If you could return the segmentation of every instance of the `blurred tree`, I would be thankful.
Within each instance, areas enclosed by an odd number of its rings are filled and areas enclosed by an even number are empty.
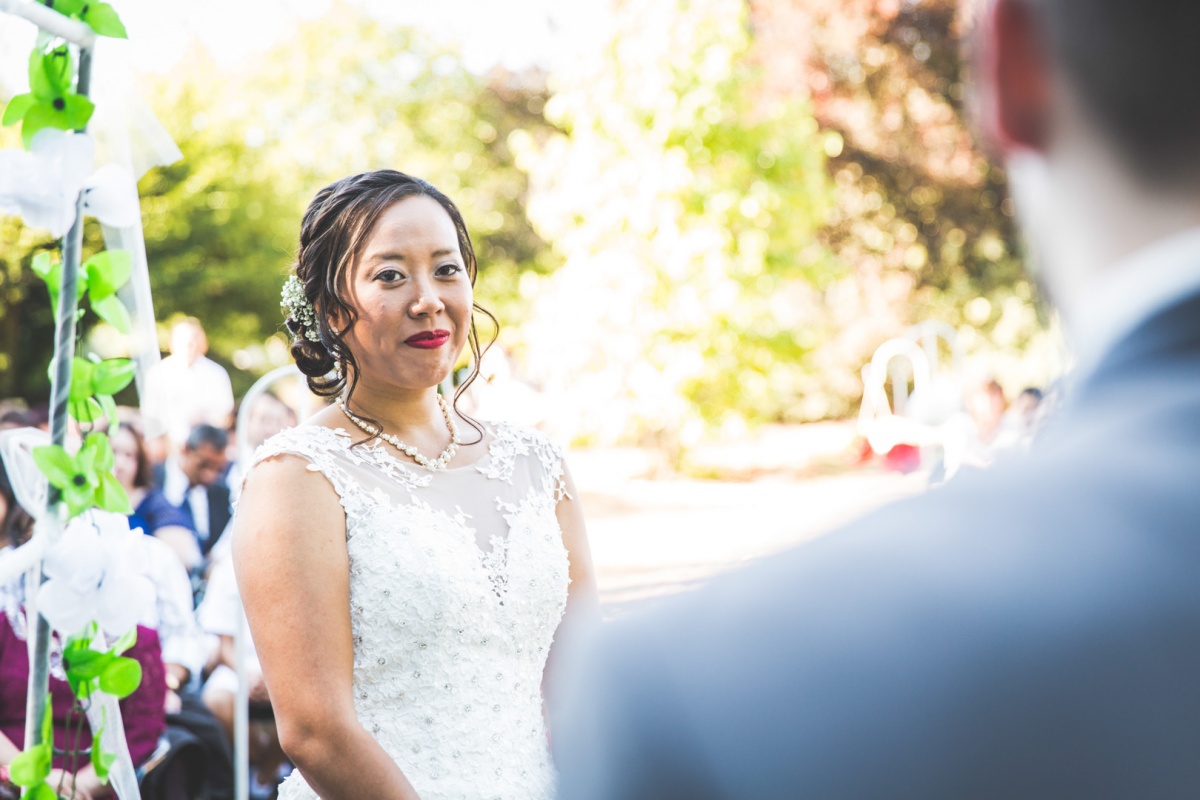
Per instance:
[[[325,18],[303,26],[295,40],[272,51],[250,69],[239,92],[225,95],[226,112],[241,121],[246,139],[274,173],[287,175],[301,209],[318,189],[339,178],[371,169],[392,168],[430,180],[460,206],[472,235],[480,265],[477,299],[507,323],[519,319],[518,275],[523,271],[547,272],[557,262],[527,220],[524,207],[529,179],[516,165],[508,141],[515,130],[540,138],[550,131],[541,114],[545,99],[544,75],[534,72],[515,74],[498,69],[481,76],[467,70],[458,54],[412,29],[389,27],[354,7],[338,3]]]
[[[508,138],[516,129],[539,138],[549,129],[540,115],[545,99],[544,75],[498,71],[482,76],[467,71],[457,54],[407,29],[382,26],[356,7],[337,5],[326,17],[302,26],[296,37],[231,73],[222,71],[202,49],[191,50],[180,73],[151,82],[145,96],[184,154],[182,162],[151,171],[140,183],[147,250],[157,317],[162,324],[183,313],[198,317],[208,330],[212,357],[229,367],[236,392],[244,391],[259,373],[287,360],[278,293],[294,255],[301,214],[314,193],[333,180],[367,169],[391,167],[425,177],[445,191],[461,206],[475,241],[481,269],[477,297],[506,323],[520,318],[519,273],[528,270],[546,272],[556,263],[525,217],[527,179],[509,149]],[[0,256],[0,381],[5,396],[22,396],[35,402],[47,392],[45,376],[26,367],[47,360],[23,347],[26,342],[52,340],[41,282],[27,269],[34,247],[51,245],[9,219],[1,221],[6,246]]]
[[[830,282],[813,296],[827,311],[822,350],[815,359],[835,412],[842,411],[861,394],[857,371],[881,340],[900,334],[911,323],[934,318],[954,325],[968,349],[986,351],[997,369],[1018,359],[1023,350],[1051,349],[1035,286],[1024,270],[1020,244],[1001,169],[992,165],[973,139],[965,80],[967,35],[972,4],[941,0],[750,0],[750,20],[755,33],[751,56],[763,72],[758,103],[768,105],[783,99],[810,98],[821,128],[838,133],[841,143],[830,150],[829,172],[837,184],[836,204],[827,217],[823,236],[849,272],[843,280]],[[1036,363],[1012,375],[1014,381],[1046,380],[1046,365]]]
[[[539,230],[560,252],[566,264],[536,288],[530,321],[521,331],[527,364],[558,406],[572,409],[572,418],[559,420],[562,435],[579,439],[653,439],[669,445],[686,445],[713,424],[735,429],[747,422],[804,416],[804,398],[822,388],[813,382],[809,356],[818,343],[805,303],[796,301],[797,288],[832,281],[841,270],[816,237],[833,197],[824,162],[828,144],[804,98],[784,97],[773,103],[753,105],[758,74],[746,56],[750,43],[743,4],[736,0],[618,2],[595,52],[583,52],[552,75],[547,116],[564,130],[540,147],[529,144],[520,162],[532,171],[534,193],[528,209]]]

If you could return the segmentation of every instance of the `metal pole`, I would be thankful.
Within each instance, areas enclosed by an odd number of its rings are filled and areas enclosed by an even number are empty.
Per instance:
[[[76,199],[76,218],[63,242],[62,281],[56,313],[56,338],[49,421],[53,445],[63,445],[66,440],[68,416],[68,402],[75,345],[77,308],[77,289],[83,242],[83,194]],[[47,620],[38,613],[33,633],[34,639],[30,681],[27,696],[25,750],[42,743],[41,716],[48,699],[48,676],[50,629]],[[86,97],[90,86],[91,50],[83,46],[79,55],[77,93]],[[47,506],[51,510],[59,500],[60,491],[51,486]],[[27,592],[34,592],[36,587],[26,587]]]

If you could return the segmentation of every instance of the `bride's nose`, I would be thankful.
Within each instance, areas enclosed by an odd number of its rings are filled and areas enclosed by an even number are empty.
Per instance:
[[[435,287],[429,284],[419,286],[417,295],[410,306],[409,311],[410,316],[415,317],[432,316],[444,310],[445,306],[437,292]]]

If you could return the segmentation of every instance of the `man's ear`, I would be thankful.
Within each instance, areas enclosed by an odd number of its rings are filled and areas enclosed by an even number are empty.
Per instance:
[[[1053,67],[1035,9],[1028,0],[991,0],[981,22],[979,33],[980,61],[977,67],[981,83],[982,121],[983,133],[1001,154],[1008,154],[1016,150],[1044,151],[1048,145],[1052,106]]]

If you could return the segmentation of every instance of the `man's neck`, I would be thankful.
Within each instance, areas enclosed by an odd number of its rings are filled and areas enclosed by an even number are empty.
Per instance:
[[[1147,185],[1118,163],[1097,144],[1084,141],[1049,159],[1034,155],[1015,156],[1008,163],[1012,188],[1034,259],[1035,268],[1056,306],[1066,315],[1068,325],[1079,309],[1086,308],[1097,290],[1134,255],[1175,236],[1200,227],[1200,193],[1178,191]]]

